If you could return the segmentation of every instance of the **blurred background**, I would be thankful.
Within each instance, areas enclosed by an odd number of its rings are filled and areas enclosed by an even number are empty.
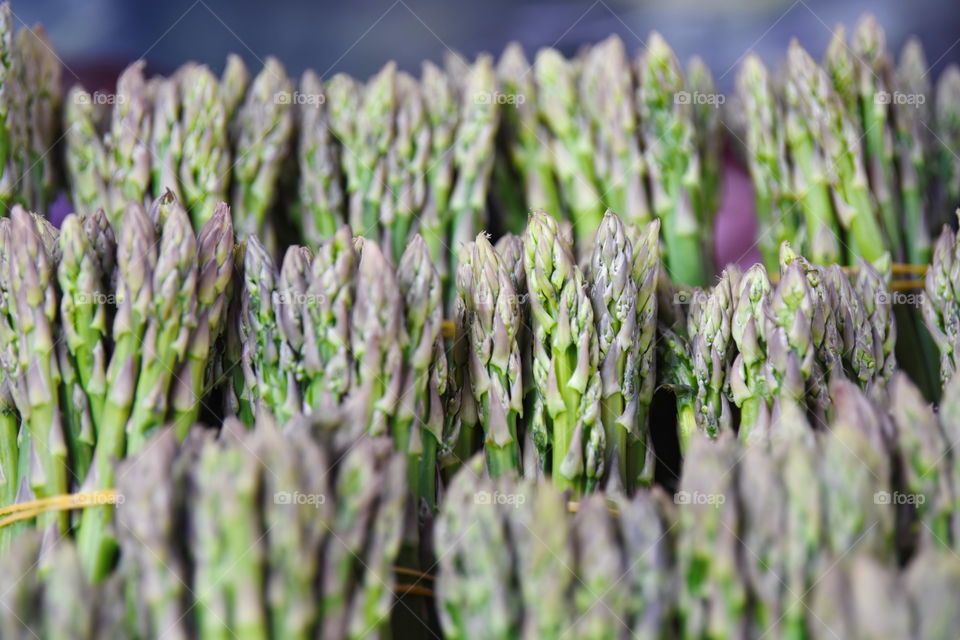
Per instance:
[[[539,47],[554,46],[571,55],[582,44],[596,41],[617,32],[630,49],[639,49],[651,30],[659,30],[683,60],[696,53],[706,59],[724,90],[731,88],[737,63],[750,48],[774,66],[781,60],[790,38],[797,37],[816,57],[822,54],[837,23],[852,27],[861,12],[872,11],[887,31],[889,44],[896,52],[911,33],[921,37],[935,74],[948,63],[960,61],[960,4],[953,0],[886,0],[876,1],[796,0],[702,0],[639,1],[489,0],[478,2],[442,0],[353,0],[344,3],[313,0],[177,0],[150,2],[133,0],[11,0],[16,19],[27,24],[42,22],[65,64],[85,83],[110,82],[120,67],[144,57],[154,72],[168,72],[187,60],[198,60],[219,71],[228,52],[240,53],[253,68],[267,55],[276,55],[294,76],[311,67],[327,75],[342,71],[364,78],[392,58],[408,71],[417,71],[423,59],[440,60],[448,48],[473,56],[482,51],[498,53],[512,40],[520,41],[531,55]],[[69,71],[64,77],[77,81]]]
[[[853,0],[676,0],[655,2],[639,0],[488,0],[481,2],[438,0],[354,0],[334,3],[315,0],[173,0],[158,2],[127,0],[11,0],[17,27],[42,22],[64,66],[64,83],[83,83],[89,90],[111,90],[120,69],[143,57],[150,73],[170,73],[186,60],[200,61],[219,73],[229,52],[241,54],[251,69],[258,69],[267,55],[277,56],[294,77],[311,67],[327,78],[340,71],[366,79],[392,58],[404,69],[417,74],[422,60],[439,61],[452,50],[472,58],[480,52],[500,53],[509,41],[520,41],[531,58],[540,47],[553,46],[570,56],[581,46],[617,33],[631,52],[642,48],[651,29],[661,32],[683,61],[697,54],[707,61],[722,92],[732,92],[738,64],[750,49],[759,54],[773,69],[781,65],[790,39],[796,37],[816,58],[820,59],[838,23],[852,28],[863,11],[871,11],[886,30],[889,48],[897,53],[910,35],[921,38],[934,78],[950,63],[960,62],[960,4],[955,0]],[[731,154],[725,175],[723,204],[717,217],[716,252],[719,261],[750,264],[758,258],[753,241],[756,233],[751,186],[747,175]]]

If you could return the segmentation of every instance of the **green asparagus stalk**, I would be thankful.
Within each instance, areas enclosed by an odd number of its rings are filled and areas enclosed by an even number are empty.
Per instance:
[[[174,78],[158,80],[154,86],[154,111],[152,120],[153,126],[150,138],[150,154],[152,161],[152,181],[154,197],[160,197],[169,190],[178,201],[182,199],[179,171],[183,155],[184,132],[181,121],[182,99],[180,83]]]
[[[438,67],[428,61],[422,67],[421,89],[431,131],[431,151],[427,175],[428,187],[423,213],[420,220],[420,232],[430,250],[431,257],[440,275],[445,291],[451,288],[455,273],[447,264],[450,251],[450,199],[455,180],[454,142],[460,117],[458,92],[454,81]]]
[[[30,433],[33,449],[38,458],[31,477],[31,484],[38,497],[49,497],[66,493],[69,484],[67,460],[68,446],[60,409],[60,374],[56,353],[55,330],[58,305],[55,276],[56,265],[42,242],[40,226],[45,223],[16,205],[11,212],[9,255],[11,306],[10,310],[13,329],[18,335],[19,366],[25,378],[25,405],[20,407],[21,416]],[[57,519],[61,532],[65,529],[66,519],[61,517]]]
[[[162,227],[152,287],[153,295],[142,345],[143,356],[136,382],[135,402],[127,425],[128,451],[137,452],[143,447],[151,430],[163,424],[168,417],[170,392],[175,371],[186,359],[192,333],[197,325],[197,242],[187,212],[169,194],[155,204]]]
[[[740,437],[748,437],[755,425],[763,423],[767,407],[766,400],[774,384],[767,369],[767,334],[768,328],[767,315],[772,294],[769,280],[762,266],[755,265],[743,274],[734,298],[731,334],[739,352],[730,367],[729,375],[731,397],[741,410]]]
[[[185,66],[178,72],[182,98],[181,113],[183,138],[182,159],[179,169],[179,182],[183,197],[183,204],[190,214],[195,229],[199,231],[213,215],[217,206],[226,199],[232,162],[229,144],[227,111],[216,76],[206,66],[191,64]]]
[[[302,411],[302,404],[300,382],[303,378],[302,362],[305,339],[306,306],[313,254],[308,247],[294,245],[287,248],[281,267],[277,293],[274,303],[279,339],[278,366],[290,385],[283,399],[283,406],[276,409],[277,414],[288,417]]]
[[[903,225],[906,259],[912,264],[929,264],[931,256],[930,236],[931,220],[942,220],[941,212],[928,212],[933,202],[931,195],[934,161],[930,131],[926,125],[933,117],[931,84],[927,77],[928,64],[919,41],[910,38],[904,46],[896,72],[894,86],[897,93],[908,98],[893,102],[892,109],[896,128],[895,143],[900,192],[904,216]]]
[[[550,139],[540,141],[540,145],[551,145],[555,172],[562,186],[563,201],[568,204],[570,220],[573,224],[578,241],[588,242],[601,222],[604,208],[601,198],[596,186],[594,146],[590,134],[591,128],[587,116],[578,107],[578,82],[576,65],[571,61],[567,61],[556,49],[546,48],[539,51],[534,62],[533,72],[536,80],[537,104],[541,118],[549,129]]]
[[[721,173],[723,167],[722,150],[723,135],[721,127],[721,105],[725,99],[718,91],[709,68],[701,57],[695,56],[690,60],[687,69],[688,85],[692,93],[699,97],[694,102],[694,118],[699,166],[703,181],[703,185],[699,192],[699,199],[697,209],[701,222],[708,230],[713,229],[715,215],[720,207]],[[712,234],[708,231],[705,235],[705,250],[712,257]]]
[[[304,101],[297,106],[298,124],[298,159],[300,168],[299,187],[299,216],[304,238],[310,246],[319,246],[323,240],[333,235],[344,222],[344,196],[341,184],[340,149],[333,135],[330,122],[331,118],[322,81],[313,71],[306,71],[301,79],[299,92]]]
[[[723,390],[728,386],[727,375],[733,344],[731,330],[733,308],[740,273],[734,268],[729,267],[723,271],[717,284],[708,292],[703,292],[706,297],[702,305],[694,305],[688,317],[688,333],[690,340],[693,370],[696,381],[696,417],[698,426],[709,435],[714,437],[722,431],[733,430],[731,411]]]
[[[738,95],[745,111],[747,162],[754,188],[756,210],[761,230],[757,240],[767,268],[773,268],[777,260],[779,248],[785,240],[801,240],[797,235],[798,202],[795,200],[787,157],[784,120],[792,117],[783,115],[766,68],[758,56],[750,53],[745,59],[737,78]],[[816,229],[807,228],[808,236],[803,246],[816,262],[838,256],[836,240],[832,235],[826,238],[823,246],[813,246]]]
[[[561,211],[560,202],[550,151],[543,143],[549,136],[548,131],[538,117],[538,100],[535,80],[530,71],[532,67],[519,43],[510,43],[504,50],[497,64],[497,76],[503,102],[501,106],[500,128],[507,145],[506,154],[513,172],[522,180],[524,210],[509,212],[508,228],[519,234],[526,223],[528,209],[541,209],[549,211]]]
[[[444,422],[442,398],[446,390],[448,372],[442,334],[443,308],[443,294],[438,274],[433,267],[426,244],[419,235],[415,235],[402,256],[397,272],[397,278],[404,304],[406,333],[409,339],[404,351],[405,381],[398,408],[394,436],[398,449],[410,453],[408,471],[411,488],[416,496],[434,505],[436,498],[437,454],[443,438]]]
[[[355,121],[355,139],[351,142],[341,139],[352,159],[348,167],[352,167],[355,177],[347,179],[350,198],[349,222],[356,235],[372,238],[379,238],[379,216],[384,197],[388,196],[388,183],[386,156],[394,142],[396,133],[395,113],[397,105],[397,78],[396,63],[390,62],[361,90],[362,105]]]
[[[633,482],[628,473],[628,441],[640,440],[643,434],[638,423],[640,380],[640,327],[637,315],[638,286],[633,273],[633,248],[623,224],[615,214],[608,210],[598,230],[589,267],[590,295],[592,301],[599,346],[599,369],[603,392],[601,415],[606,440],[605,465],[612,473],[619,473],[620,484],[629,491]]]
[[[106,202],[106,183],[108,175],[107,154],[98,129],[96,107],[93,103],[91,95],[81,88],[75,87],[69,92],[65,107],[65,162],[68,176],[71,183],[71,198],[76,210],[82,212],[91,212]]]
[[[643,152],[648,167],[652,192],[651,202],[654,216],[661,220],[666,266],[673,280],[692,285],[705,285],[711,268],[703,258],[702,230],[695,208],[701,186],[696,151],[693,109],[676,56],[661,36],[653,32],[648,41],[648,48],[638,62],[637,106],[644,147]]]
[[[485,223],[487,194],[493,167],[495,140],[499,119],[499,110],[492,98],[496,92],[496,79],[491,58],[481,55],[470,68],[465,78],[461,99],[459,124],[454,141],[453,156],[456,178],[449,200],[449,221],[447,227],[451,245],[455,247],[472,239]],[[450,268],[453,273],[456,265],[452,264]]]
[[[236,114],[237,126],[233,170],[233,187],[231,201],[235,225],[239,235],[244,238],[256,234],[262,236],[268,249],[272,249],[276,241],[268,216],[276,200],[280,172],[291,142],[294,124],[293,105],[282,97],[292,95],[293,87],[282,65],[274,58],[268,57],[263,68],[253,81],[243,105]]]
[[[239,109],[243,103],[250,81],[250,74],[242,58],[235,54],[229,54],[220,80],[219,89],[225,112],[225,116],[232,139],[234,139],[236,116]]]
[[[650,220],[650,208],[644,184],[647,169],[640,152],[636,109],[634,103],[634,84],[630,72],[630,62],[622,41],[616,36],[612,36],[594,46],[587,52],[579,79],[579,98],[589,121],[593,150],[590,155],[595,168],[600,200],[610,209],[619,212],[632,223],[645,224]]]
[[[891,62],[887,53],[885,33],[870,13],[862,15],[852,35],[851,52],[856,62],[856,89],[860,99],[860,122],[863,134],[857,132],[857,137],[861,138],[866,156],[866,166],[870,189],[876,199],[879,215],[891,255],[898,260],[904,255],[904,242],[897,199],[898,194],[894,163],[893,110],[893,97],[900,98],[891,93]]]
[[[533,376],[540,405],[532,417],[532,426],[541,455],[545,457],[548,445],[551,451],[551,472],[558,487],[579,492],[592,489],[603,476],[604,431],[599,419],[602,385],[598,369],[599,355],[593,312],[582,273],[574,262],[569,242],[561,235],[556,220],[541,212],[532,215],[524,238],[525,266],[534,324],[533,349]]]
[[[321,245],[313,261],[311,279],[307,297],[307,317],[304,322],[303,368],[307,380],[304,393],[304,407],[309,412],[321,411],[327,407],[339,404],[352,385],[352,355],[350,351],[350,319],[356,293],[353,284],[357,260],[353,247],[353,239],[348,227],[341,227],[335,234]]]
[[[522,318],[519,297],[514,288],[510,273],[484,234],[480,234],[472,246],[471,254],[462,267],[470,269],[472,280],[466,299],[468,314],[470,352],[469,359],[470,382],[479,411],[479,417],[485,431],[486,468],[491,477],[498,477],[520,469],[520,453],[518,425],[523,416],[523,385],[519,338]]]
[[[385,206],[381,211],[380,217],[383,234],[382,244],[391,249],[391,255],[397,257],[402,255],[410,237],[416,227],[416,218],[423,208],[426,197],[427,183],[426,175],[429,168],[431,145],[431,133],[419,85],[413,77],[404,73],[399,73],[396,82],[396,125],[395,138],[386,155],[386,179],[388,192],[385,198]]]
[[[145,61],[138,61],[126,69],[119,78],[109,133],[107,138],[109,171],[107,185],[107,202],[103,203],[109,219],[114,223],[118,221],[128,202],[142,202],[149,189],[151,173],[151,157],[149,145],[151,130],[151,116],[148,103],[147,86],[143,73]]]
[[[840,159],[830,153],[839,145],[829,128],[829,117],[840,118],[849,130],[849,122],[843,120],[839,99],[832,91],[829,79],[795,40],[788,51],[785,96],[787,106],[784,127],[789,152],[793,167],[792,181],[803,216],[809,254],[815,263],[826,264],[841,261],[840,226],[849,227],[851,215],[834,212],[829,180],[840,170],[835,166]],[[878,235],[869,239],[882,244],[883,238]]]
[[[229,206],[220,202],[212,216],[201,229],[197,241],[196,324],[192,329],[187,348],[186,361],[181,364],[173,382],[171,401],[172,421],[179,437],[184,437],[187,430],[197,419],[210,383],[210,359],[224,330],[228,305],[227,292],[234,274],[234,238]]]
[[[936,137],[939,142],[937,153],[939,161],[939,175],[943,192],[943,210],[954,211],[960,204],[960,162],[957,161],[955,151],[960,145],[960,108],[956,105],[960,104],[960,67],[951,64],[942,73],[937,83],[935,112],[936,120]]]
[[[154,292],[153,276],[158,261],[153,225],[140,204],[132,203],[127,207],[117,244],[117,309],[112,328],[113,350],[106,373],[106,393],[101,420],[97,424],[98,429],[92,469],[84,484],[84,489],[111,488],[113,484],[115,459],[124,457],[126,450],[126,425],[133,407],[141,363],[142,346]],[[95,579],[105,576],[111,565],[117,545],[107,529],[112,513],[111,507],[102,506],[85,509],[78,534],[78,544],[88,575]]]
[[[940,380],[945,383],[954,376],[960,363],[960,311],[956,304],[960,290],[960,260],[957,260],[957,247],[955,233],[946,225],[934,246],[932,261],[925,277],[925,295],[922,301],[922,310],[926,325],[940,352]]]
[[[257,416],[262,412],[275,413],[282,419],[288,418],[286,398],[296,395],[298,381],[282,368],[281,354],[286,348],[277,320],[278,276],[272,259],[255,235],[247,240],[244,261],[244,287],[239,331],[242,348],[242,364],[245,381],[245,394]]]
[[[352,428],[359,434],[365,433],[373,436],[384,435],[395,417],[402,379],[402,351],[408,339],[403,321],[403,301],[393,270],[375,243],[361,240],[358,272],[356,279],[356,298],[351,317],[351,347],[354,359],[353,384],[348,400],[355,422]]]

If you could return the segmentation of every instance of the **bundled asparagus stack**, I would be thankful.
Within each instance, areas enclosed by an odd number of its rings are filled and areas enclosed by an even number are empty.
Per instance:
[[[94,586],[83,573],[77,547],[67,540],[40,547],[37,536],[23,536],[5,561],[8,600],[12,605],[0,618],[5,637],[116,637],[218,638],[231,633],[250,638],[370,638],[388,634],[394,579],[394,563],[400,540],[404,494],[404,459],[383,439],[362,439],[345,452],[330,444],[331,424],[312,424],[301,419],[280,431],[271,421],[261,421],[249,432],[236,421],[228,421],[218,438],[199,428],[190,431],[182,445],[173,429],[165,430],[118,469],[119,503],[116,527],[121,546],[122,565],[110,579]]]
[[[64,111],[66,165],[74,207],[79,213],[104,208],[111,223],[117,226],[129,201],[148,202],[170,191],[186,208],[197,231],[213,216],[217,204],[230,197],[238,230],[244,234],[259,233],[269,238],[274,232],[267,218],[276,203],[280,172],[292,145],[294,91],[281,65],[270,57],[247,91],[248,73],[240,59],[232,55],[220,80],[205,66],[189,62],[169,77],[144,78],[144,61],[135,62],[120,75],[115,94],[90,93],[77,86],[70,91]]]
[[[744,444],[725,432],[716,441],[694,433],[673,505],[662,499],[659,489],[640,492],[632,498],[590,496],[573,508],[553,486],[525,481],[482,478],[478,460],[460,471],[449,487],[436,527],[438,608],[446,637],[508,638],[513,637],[692,637],[868,637],[879,629],[893,637],[950,638],[955,608],[936,595],[941,586],[957,584],[960,562],[941,547],[955,539],[951,531],[953,463],[945,456],[956,421],[954,415],[936,417],[907,379],[899,374],[891,382],[891,399],[872,400],[852,382],[837,378],[828,391],[835,404],[834,418],[827,430],[812,430],[801,405],[787,398],[780,400],[768,430]]]
[[[504,479],[495,481],[479,476],[479,465],[471,464],[460,471],[451,484],[435,528],[436,548],[439,563],[436,592],[443,631],[446,638],[515,638],[574,637],[611,638],[632,636],[658,637],[669,629],[668,529],[658,512],[658,492],[641,492],[631,500],[614,496],[615,516],[603,496],[593,495],[581,502],[577,516],[569,517],[564,495],[551,485]]]
[[[138,203],[128,205],[118,238],[102,210],[88,216],[68,215],[59,232],[40,219],[15,206],[11,218],[0,221],[0,289],[4,302],[2,315],[4,412],[2,472],[7,503],[60,495],[81,487],[87,490],[112,487],[114,460],[141,447],[153,429],[170,421],[183,433],[196,419],[214,383],[211,363],[224,327],[227,288],[232,275],[233,234],[228,207],[221,205],[196,238],[184,209],[169,194],[156,201],[149,215]],[[80,534],[81,557],[97,577],[109,569],[113,556],[105,528],[111,511],[99,507],[85,512]]]
[[[60,64],[41,26],[16,29],[12,12],[8,1],[0,4],[0,142],[0,205],[6,214],[14,203],[44,211],[55,197],[59,181],[52,151],[59,136],[59,111],[62,99]]]
[[[779,90],[757,56],[747,56],[738,78],[738,98],[743,107],[747,161],[757,194],[757,211],[761,226],[758,242],[768,268],[776,262],[779,243],[789,239],[816,262],[827,264],[838,261],[853,264],[858,257],[874,260],[886,252],[896,261],[924,264],[930,259],[929,229],[944,219],[945,213],[959,203],[949,187],[957,163],[955,158],[946,159],[937,139],[949,146],[953,107],[947,106],[957,72],[951,68],[943,74],[935,99],[921,45],[912,39],[905,46],[897,66],[891,61],[882,29],[869,14],[860,20],[848,45],[843,28],[836,30],[821,68],[795,41],[789,46],[784,87]]]
[[[833,406],[826,389],[831,380],[848,378],[872,394],[882,394],[897,364],[893,349],[896,338],[888,271],[879,271],[863,260],[851,276],[836,265],[825,267],[807,262],[786,243],[781,246],[779,278],[774,286],[764,267],[758,264],[744,272],[729,266],[712,289],[677,293],[688,311],[686,321],[662,329],[667,337],[661,344],[665,381],[672,385],[678,397],[681,444],[688,443],[692,432],[699,429],[712,436],[734,428],[746,439],[756,430],[765,430],[778,401],[786,399],[800,403],[821,423],[829,419]],[[739,407],[738,420],[731,406]]]
[[[648,48],[631,64],[623,43],[615,35],[586,51],[576,60],[566,60],[553,49],[540,50],[531,69],[518,45],[507,47],[498,67],[502,118],[501,152],[504,156],[498,188],[507,223],[515,230],[521,227],[527,210],[543,208],[561,214],[573,223],[577,241],[585,244],[586,252],[607,208],[622,212],[631,223],[643,225],[655,217],[661,221],[667,271],[678,281],[695,285],[705,285],[712,270],[712,229],[717,200],[719,165],[719,107],[722,101],[705,66],[695,61],[686,80],[677,59],[664,40],[655,32],[648,40]]]

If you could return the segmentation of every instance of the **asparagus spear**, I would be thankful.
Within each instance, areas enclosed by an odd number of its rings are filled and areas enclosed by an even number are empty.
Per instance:
[[[71,197],[76,211],[89,212],[106,202],[106,187],[108,175],[107,155],[98,127],[96,108],[89,93],[79,87],[75,87],[69,92],[65,107],[65,162],[68,176],[71,183]]]
[[[313,262],[307,298],[307,317],[304,321],[303,367],[306,378],[304,405],[308,412],[321,411],[326,407],[339,404],[352,384],[352,355],[350,351],[350,318],[355,296],[353,282],[357,259],[353,246],[353,239],[348,227],[342,227],[319,248]]]
[[[278,415],[289,417],[303,410],[299,383],[303,379],[302,352],[305,343],[304,330],[307,296],[313,254],[308,248],[294,245],[288,248],[281,267],[277,293],[274,303],[279,338],[278,365],[283,376],[287,379],[289,386],[286,393],[281,396],[283,405],[275,409]]]
[[[932,120],[932,88],[927,76],[928,65],[920,42],[911,38],[904,46],[895,75],[895,90],[911,99],[893,102],[892,109],[896,128],[895,143],[900,192],[904,214],[903,227],[906,248],[905,256],[908,261],[915,264],[929,264],[931,255],[930,236],[931,217],[928,213],[934,200],[931,196],[934,161],[930,131],[925,124]],[[940,221],[941,215],[934,214],[933,220]]]
[[[253,81],[243,105],[237,113],[237,127],[232,197],[231,201],[235,225],[240,236],[247,237],[256,234],[262,236],[267,247],[274,248],[274,232],[267,215],[275,204],[282,162],[288,151],[293,133],[294,119],[293,105],[282,97],[292,95],[293,87],[282,65],[274,58],[268,57],[263,68]]]
[[[126,69],[118,79],[116,99],[109,132],[106,138],[109,164],[106,210],[110,220],[117,222],[129,201],[142,202],[149,188],[151,169],[151,158],[149,146],[151,123],[147,92],[147,85],[143,75],[145,61],[138,61]]]
[[[942,209],[952,211],[960,205],[960,163],[957,159],[956,149],[960,146],[960,110],[957,106],[960,102],[960,67],[951,64],[942,73],[937,83],[935,112],[936,120],[936,137],[939,142],[938,154],[939,162],[939,175],[942,186],[944,203]]]
[[[546,48],[539,51],[536,57],[533,70],[536,81],[537,103],[541,118],[549,127],[550,139],[539,144],[551,144],[555,172],[562,186],[563,198],[569,208],[569,217],[573,224],[578,241],[589,241],[602,219],[604,208],[598,191],[594,165],[594,149],[590,134],[590,124],[586,115],[577,108],[577,70],[573,61],[567,61],[556,49]]]
[[[532,426],[541,455],[545,456],[548,445],[552,451],[551,469],[556,485],[562,489],[571,488],[576,492],[591,489],[604,475],[604,430],[598,422],[602,389],[598,368],[599,353],[593,314],[582,273],[574,262],[569,242],[561,235],[556,220],[541,212],[532,215],[524,238],[525,266],[534,323],[533,352],[533,375],[541,410],[535,410]]]
[[[841,159],[831,154],[839,145],[828,125],[830,117],[842,119],[842,126],[850,127],[837,103],[839,99],[831,90],[828,78],[797,42],[793,40],[788,51],[785,96],[787,106],[784,127],[788,148],[793,167],[793,185],[803,216],[809,254],[814,262],[824,264],[841,261],[838,217],[844,227],[849,227],[851,215],[839,211],[835,214],[829,180],[840,170],[835,166]],[[878,235],[869,240],[883,243],[882,237]]]
[[[491,59],[487,56],[480,56],[470,68],[465,78],[461,99],[459,124],[454,141],[453,156],[456,178],[449,200],[449,211],[448,236],[453,246],[469,241],[484,226],[488,188],[493,165],[495,138],[499,120],[499,110],[491,97],[496,93],[496,80]],[[451,271],[455,270],[455,264],[451,264]]]
[[[184,132],[181,120],[182,100],[181,87],[176,78],[158,80],[154,87],[154,100],[153,127],[150,138],[150,153],[152,160],[152,180],[154,197],[160,197],[169,190],[178,201],[182,198],[179,171],[183,155]]]
[[[709,68],[700,56],[694,56],[690,61],[687,68],[688,85],[692,93],[704,97],[694,101],[694,118],[698,161],[703,184],[699,192],[699,200],[696,206],[701,223],[709,230],[705,235],[706,242],[704,249],[711,257],[713,249],[710,230],[714,227],[714,216],[718,212],[720,203],[721,173],[723,166],[722,152],[723,134],[721,128],[721,106],[726,99],[718,91]]]
[[[354,177],[348,179],[348,190],[350,194],[350,208],[349,219],[351,226],[358,235],[370,238],[378,238],[380,209],[387,194],[388,184],[386,156],[395,139],[395,113],[397,102],[396,78],[397,74],[395,62],[389,62],[362,90],[362,106],[355,120],[355,138],[349,143],[341,139],[353,157],[349,165],[354,170]]]
[[[427,175],[428,187],[423,213],[420,220],[420,232],[430,250],[431,257],[440,275],[445,291],[450,288],[453,274],[448,265],[450,238],[450,216],[449,203],[455,180],[454,142],[460,117],[458,93],[454,81],[439,68],[428,61],[422,67],[421,89],[431,131],[431,151]]]
[[[92,469],[84,484],[85,489],[113,487],[114,460],[124,456],[126,449],[126,427],[134,402],[141,362],[141,351],[154,291],[153,278],[157,262],[157,252],[153,225],[140,204],[132,203],[127,207],[117,244],[117,310],[112,329],[113,351],[106,373],[106,392],[102,416],[99,422]],[[95,507],[84,510],[78,535],[78,543],[88,574],[95,579],[103,577],[111,565],[116,545],[106,529],[113,511],[108,507]]]
[[[766,267],[771,268],[776,264],[779,248],[784,241],[791,239],[800,240],[797,236],[797,201],[794,197],[787,157],[784,120],[792,117],[783,115],[766,68],[758,56],[750,53],[744,60],[737,78],[738,95],[745,111],[747,162],[754,188],[756,211],[761,227],[758,242]],[[807,228],[808,239],[803,245],[816,262],[837,255],[836,240],[831,235],[826,238],[823,246],[806,246],[817,230]]]
[[[439,276],[433,267],[426,244],[419,235],[415,235],[402,256],[397,272],[397,278],[404,305],[405,330],[409,340],[404,350],[405,381],[399,404],[394,432],[397,448],[410,454],[408,469],[411,488],[415,495],[433,505],[436,494],[436,462],[439,445],[443,437],[444,419],[441,399],[446,390],[448,372],[442,334],[443,296]]]
[[[603,391],[601,418],[605,431],[605,466],[613,472],[619,473],[620,481],[627,490],[631,489],[632,481],[628,474],[628,440],[638,440],[644,435],[638,422],[640,379],[640,327],[637,312],[638,284],[633,275],[633,248],[623,224],[615,214],[608,210],[598,230],[589,267],[590,295],[592,301],[599,346],[599,369]]]
[[[636,109],[634,103],[634,89],[629,60],[623,43],[615,34],[593,47],[587,52],[579,79],[579,97],[589,121],[593,161],[595,168],[600,200],[610,209],[619,212],[631,222],[642,224],[649,222],[650,209],[644,184],[646,168],[640,152]]]
[[[395,415],[400,391],[402,363],[402,351],[408,339],[403,322],[402,297],[392,269],[375,243],[368,241],[360,241],[360,255],[356,285],[356,298],[351,317],[351,348],[354,356],[353,387],[350,392],[349,403],[354,416],[356,433],[365,433],[376,436],[385,434]]]
[[[685,84],[676,56],[661,36],[654,32],[648,40],[648,48],[637,63],[639,80],[636,99],[644,147],[643,152],[649,170],[652,192],[651,202],[654,216],[661,221],[666,257],[666,266],[672,278],[680,282],[693,285],[705,285],[710,269],[703,258],[702,230],[695,208],[700,187],[699,165],[696,161],[696,147],[693,110],[689,93],[684,100]]]
[[[522,196],[523,210],[510,212],[508,226],[519,234],[526,222],[527,211],[532,208],[550,211],[561,211],[550,149],[544,143],[549,137],[549,132],[538,117],[538,100],[535,80],[530,71],[532,67],[525,55],[521,44],[513,42],[506,46],[497,65],[498,84],[505,103],[501,105],[500,130],[507,147],[505,152],[513,172],[521,177],[523,191]]]
[[[281,420],[289,417],[286,398],[296,397],[297,380],[282,369],[281,353],[286,347],[277,323],[278,276],[273,261],[256,236],[251,236],[247,241],[244,261],[244,287],[239,332],[243,350],[242,363],[245,381],[245,393],[256,415],[263,411],[279,413]]]
[[[899,259],[904,255],[904,242],[897,199],[898,194],[894,163],[894,144],[892,118],[891,63],[886,51],[885,33],[870,13],[862,15],[853,33],[851,47],[856,64],[856,90],[859,95],[861,108],[859,112],[862,131],[857,137],[862,138],[870,187],[875,199],[891,255]]]
[[[925,278],[925,295],[922,301],[922,310],[926,325],[940,352],[940,367],[941,381],[945,383],[957,371],[960,354],[960,311],[955,303],[960,292],[960,262],[957,258],[957,246],[955,233],[946,225],[934,246],[932,261]]]
[[[244,100],[250,80],[249,72],[242,58],[235,54],[229,54],[227,58],[224,70],[220,79],[219,89],[225,112],[225,118],[228,124],[228,129],[233,139],[235,131],[235,119],[238,111]]]
[[[298,159],[300,167],[299,188],[300,223],[305,240],[312,246],[319,246],[324,239],[333,235],[344,220],[344,196],[341,184],[340,149],[332,133],[329,109],[321,80],[313,71],[306,71],[300,80],[300,95],[307,99],[298,106]]]
[[[744,273],[734,299],[731,334],[739,352],[731,365],[729,374],[731,397],[741,410],[740,433],[743,437],[748,436],[755,425],[764,422],[766,407],[766,398],[774,384],[767,369],[767,337],[768,325],[766,317],[768,312],[771,287],[768,277],[762,267],[755,265]]]
[[[154,204],[162,224],[156,267],[153,273],[152,298],[143,340],[143,355],[137,379],[132,413],[126,427],[128,438],[128,451],[135,452],[143,447],[149,432],[167,419],[169,407],[169,395],[175,370],[185,361],[190,344],[190,337],[197,325],[197,242],[187,212],[168,194]]]
[[[18,336],[19,367],[25,378],[25,405],[20,407],[21,416],[30,433],[34,454],[39,457],[30,482],[40,498],[59,495],[67,491],[69,483],[67,461],[68,445],[61,414],[59,394],[60,374],[56,356],[54,330],[58,305],[58,297],[55,284],[55,265],[42,241],[40,227],[43,222],[16,205],[11,213],[9,256],[12,327]],[[65,528],[66,518],[59,518],[60,530]]]
[[[232,162],[229,144],[227,111],[217,78],[205,65],[188,64],[178,72],[182,98],[181,113],[183,138],[182,147],[182,159],[179,169],[179,180],[184,206],[190,214],[195,229],[199,231],[214,214],[217,205],[226,199]]]
[[[228,303],[227,292],[234,274],[234,238],[229,206],[224,203],[220,203],[209,220],[201,228],[197,242],[196,325],[191,331],[185,359],[174,378],[171,401],[172,417],[178,436],[182,438],[188,429],[196,420],[208,389],[210,369],[210,357],[216,350],[216,345],[224,330]]]
[[[469,366],[470,383],[479,411],[479,417],[485,431],[486,469],[493,478],[521,469],[518,424],[523,415],[523,386],[519,339],[521,318],[519,299],[508,271],[485,235],[479,234],[469,256],[461,268],[469,269],[471,280],[469,292],[463,292],[467,303],[470,347]]]
[[[692,354],[693,369],[697,384],[696,391],[696,417],[698,426],[711,436],[733,428],[731,412],[723,390],[727,387],[727,370],[732,354],[733,344],[731,330],[733,308],[740,274],[733,268],[729,267],[723,271],[717,284],[706,295],[704,303],[693,307],[688,318],[688,332]]]

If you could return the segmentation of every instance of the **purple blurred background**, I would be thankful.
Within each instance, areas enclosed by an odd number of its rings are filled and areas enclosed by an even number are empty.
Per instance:
[[[554,46],[571,55],[578,47],[617,32],[631,50],[641,48],[650,30],[660,31],[684,61],[695,54],[704,58],[713,70],[721,90],[731,91],[738,62],[752,49],[774,67],[782,61],[790,37],[796,37],[817,57],[821,56],[837,23],[852,27],[862,12],[871,10],[886,29],[889,47],[896,53],[910,34],[920,35],[935,77],[949,63],[960,61],[960,5],[954,0],[893,0],[836,2],[829,0],[675,0],[668,2],[601,0],[577,2],[557,0],[489,0],[485,2],[459,2],[448,0],[355,0],[348,3],[307,0],[169,0],[161,3],[138,0],[11,0],[17,26],[42,22],[65,66],[64,79],[68,84],[81,83],[94,90],[111,88],[119,71],[131,61],[145,57],[151,72],[167,73],[187,60],[198,60],[219,71],[228,52],[240,53],[252,68],[258,68],[266,55],[276,55],[294,76],[311,67],[327,77],[341,71],[367,78],[389,59],[396,59],[402,68],[416,73],[423,59],[440,60],[449,49],[472,56],[482,51],[498,53],[513,39],[522,43],[530,56],[541,46]],[[751,262],[758,256],[752,248],[755,234],[749,179],[730,156],[724,184],[725,194],[717,232],[717,260]]]

